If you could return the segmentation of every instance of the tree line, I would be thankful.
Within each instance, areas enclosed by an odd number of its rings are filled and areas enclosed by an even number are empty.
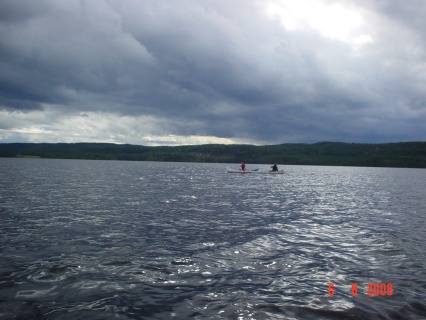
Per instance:
[[[311,144],[295,143],[259,146],[251,145],[225,145],[217,144],[176,146],[172,147],[164,146],[153,147],[125,144],[93,143],[12,143],[0,144],[0,157],[26,157],[72,159],[115,160],[188,162],[233,163],[243,162],[257,164],[265,164],[276,163],[280,164],[309,165],[354,166],[426,168],[426,142],[408,142],[377,144],[345,143],[337,142],[320,142]]]

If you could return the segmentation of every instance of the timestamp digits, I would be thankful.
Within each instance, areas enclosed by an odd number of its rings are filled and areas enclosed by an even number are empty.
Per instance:
[[[392,296],[394,292],[394,289],[392,283],[368,283],[366,286],[365,290],[365,294],[370,297],[375,296]],[[353,296],[357,296],[358,294],[363,293],[362,288],[361,289],[357,283],[352,283],[351,288],[351,293]],[[331,298],[335,293],[335,287],[334,283],[329,283],[328,288],[328,294]]]

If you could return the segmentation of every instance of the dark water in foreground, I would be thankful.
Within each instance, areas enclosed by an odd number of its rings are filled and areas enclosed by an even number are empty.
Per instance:
[[[0,159],[0,319],[393,319],[426,319],[426,170],[404,169],[289,166],[283,176],[225,174],[224,164],[201,164],[29,159]],[[329,283],[334,283],[334,295],[329,297]],[[351,294],[358,284],[358,295]],[[372,296],[368,296],[370,282]]]

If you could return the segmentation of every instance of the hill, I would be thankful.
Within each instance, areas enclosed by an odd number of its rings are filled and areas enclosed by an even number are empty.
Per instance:
[[[217,144],[168,147],[151,147],[125,144],[125,145],[102,143],[16,143],[0,144],[0,157],[29,157],[73,159],[122,160],[147,161],[205,162],[222,163],[237,163],[241,162],[263,164],[275,163],[284,164],[353,166],[394,167],[426,168],[426,142],[412,142],[377,144],[368,144],[329,142],[321,142],[312,144],[285,144],[260,146],[248,145],[221,145]]]

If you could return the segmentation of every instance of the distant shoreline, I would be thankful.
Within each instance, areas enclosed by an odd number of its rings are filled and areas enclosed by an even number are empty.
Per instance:
[[[250,145],[222,145],[218,144],[175,146],[171,147],[167,146],[150,147],[137,145],[101,143],[0,143],[0,157],[36,158],[77,159],[106,160],[154,161],[181,162],[238,163],[242,161],[247,163],[260,164],[274,163],[292,165],[320,165],[343,166],[378,167],[426,168],[426,142],[404,142],[375,144],[330,142],[320,142],[311,144],[293,143],[260,146]]]

